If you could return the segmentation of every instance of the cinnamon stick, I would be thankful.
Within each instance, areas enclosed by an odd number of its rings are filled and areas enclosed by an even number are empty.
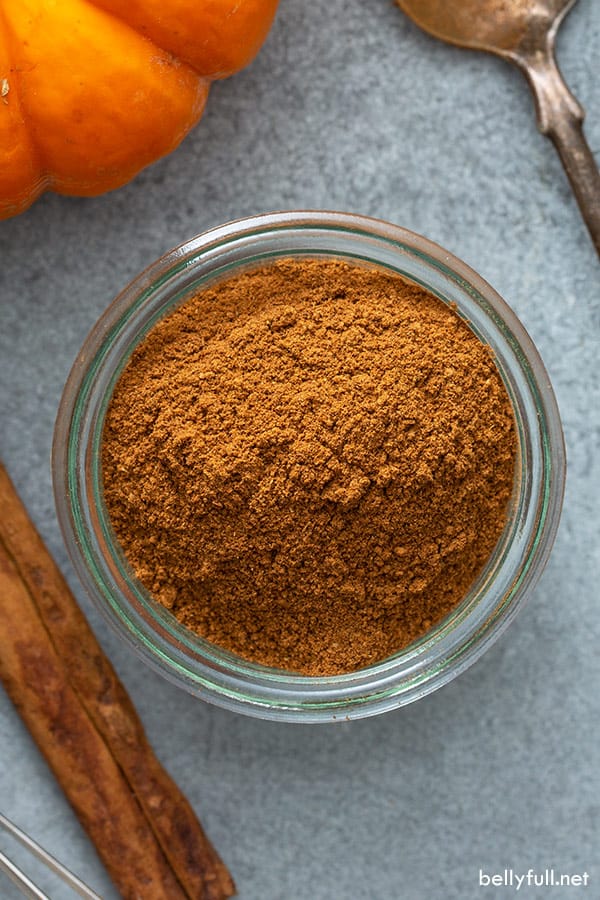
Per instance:
[[[123,897],[150,900],[184,900],[225,900],[235,893],[234,883],[186,800],[153,753],[133,704],[92,632],[75,599],[26,512],[1,462],[0,465],[0,678],[66,794]]]

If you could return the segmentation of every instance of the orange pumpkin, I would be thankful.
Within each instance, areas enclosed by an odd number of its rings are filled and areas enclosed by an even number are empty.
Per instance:
[[[0,219],[22,212],[45,190],[82,196],[99,194],[125,184],[142,168],[175,148],[201,116],[212,80],[224,77],[245,66],[256,55],[272,23],[278,0],[0,0]]]

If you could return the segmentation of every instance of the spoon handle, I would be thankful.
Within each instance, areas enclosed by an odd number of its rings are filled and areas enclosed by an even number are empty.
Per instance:
[[[584,135],[583,124],[585,113],[582,107],[570,91],[562,76],[555,59],[552,34],[544,51],[546,52],[520,56],[515,60],[526,76],[535,98],[539,130],[551,139],[555,146],[571,185],[596,250],[600,258],[600,174],[597,163]]]

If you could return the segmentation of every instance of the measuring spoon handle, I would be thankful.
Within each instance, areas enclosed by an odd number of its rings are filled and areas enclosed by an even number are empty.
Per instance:
[[[515,61],[525,73],[535,99],[539,130],[551,139],[555,146],[571,185],[596,250],[600,258],[600,174],[597,163],[585,137],[583,129],[584,110],[567,86],[557,65],[554,53],[553,40],[549,39],[545,52],[520,55]]]

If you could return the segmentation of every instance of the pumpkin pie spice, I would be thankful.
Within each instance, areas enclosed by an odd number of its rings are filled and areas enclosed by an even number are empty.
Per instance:
[[[284,260],[238,274],[198,292],[157,324],[136,349],[115,388],[105,422],[102,453],[105,498],[112,525],[126,557],[140,582],[189,629],[248,660],[309,675],[331,675],[352,671],[385,658],[419,638],[457,606],[488,559],[504,528],[514,478],[516,445],[513,411],[491,352],[451,308],[425,290],[390,272],[322,258]]]

